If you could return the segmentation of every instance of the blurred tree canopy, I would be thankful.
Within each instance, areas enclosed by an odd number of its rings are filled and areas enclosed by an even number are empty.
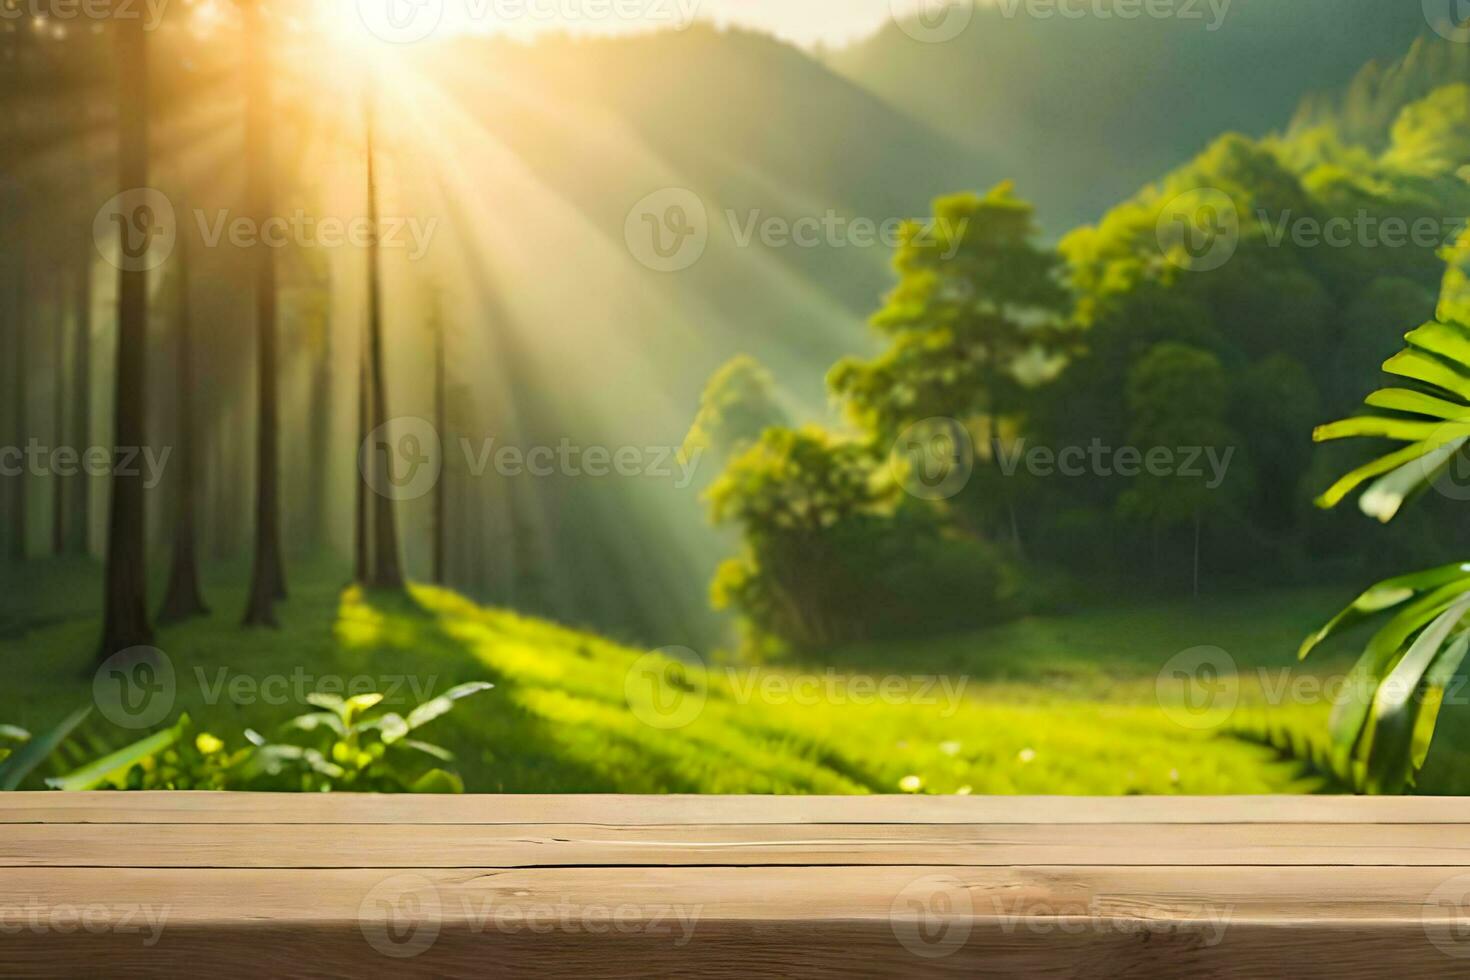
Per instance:
[[[1405,516],[1394,538],[1309,505],[1331,475],[1371,458],[1365,449],[1342,443],[1313,448],[1306,433],[1326,416],[1351,412],[1405,333],[1436,314],[1470,323],[1470,236],[1461,237],[1470,207],[1470,86],[1462,82],[1470,66],[1464,46],[1425,40],[1391,70],[1370,65],[1338,99],[1311,98],[1283,133],[1260,139],[1224,134],[1191,161],[1049,248],[1036,241],[1034,211],[1009,185],[936,199],[931,220],[910,222],[893,263],[898,282],[871,319],[885,346],[876,357],[844,359],[829,374],[829,385],[853,431],[845,436],[771,429],[718,485],[714,516],[744,528],[748,555],[721,571],[716,597],[744,612],[755,627],[795,645],[823,645],[841,640],[831,629],[792,628],[794,609],[831,608],[840,593],[866,609],[898,594],[877,575],[842,585],[828,549],[849,554],[903,532],[956,554],[978,544],[992,576],[973,618],[1021,608],[1007,593],[1011,565],[1025,563],[1024,581],[1052,581],[1052,570],[1103,589],[1179,589],[1190,563],[1207,587],[1247,574],[1259,586],[1357,569],[1370,554],[1375,564],[1451,554],[1468,542],[1435,521],[1439,500]],[[883,477],[889,449],[908,427],[934,417],[956,420],[955,432],[975,435],[969,481],[949,497],[874,496],[872,477]],[[1225,465],[1122,476],[1103,465],[1071,477],[1026,466],[1028,447],[1101,453],[1206,450]],[[773,502],[812,480],[823,489],[799,541],[785,535]],[[914,574],[940,592],[954,565],[938,561]],[[837,592],[807,606],[797,593],[819,578]],[[935,616],[915,629],[950,629],[955,620]]]

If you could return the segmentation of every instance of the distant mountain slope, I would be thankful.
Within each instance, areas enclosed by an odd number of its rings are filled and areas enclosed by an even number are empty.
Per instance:
[[[878,222],[926,214],[933,196],[1014,178],[1058,235],[1190,158],[1223,129],[1265,132],[1285,125],[1305,91],[1341,86],[1372,56],[1400,54],[1424,25],[1420,11],[1375,0],[1235,0],[1218,32],[1181,21],[1011,21],[984,11],[958,41],[926,46],[893,28],[825,63],[808,52],[764,35],[706,27],[611,39],[545,37],[533,44],[473,38],[428,54],[427,74],[439,82],[463,124],[425,130],[438,159],[452,160],[449,218],[472,240],[487,347],[466,359],[461,373],[476,380],[476,427],[528,445],[678,446],[708,375],[736,353],[753,354],[773,369],[800,418],[825,409],[824,373],[837,358],[873,343],[863,321],[891,282],[889,248],[821,236],[811,247],[741,239],[765,219],[865,218]],[[656,645],[707,637],[719,627],[708,611],[706,585],[729,545],[706,528],[698,492],[720,465],[711,458],[688,486],[647,479],[526,478],[476,483],[494,511],[491,570],[475,594]],[[642,198],[671,188],[688,191],[704,214],[709,244],[699,261],[674,271],[648,269],[630,249],[628,221]],[[407,101],[400,108],[405,128],[427,107]]]
[[[1220,132],[1234,130],[1257,136],[1284,126],[1304,94],[1341,87],[1372,58],[1396,57],[1428,27],[1420,4],[1358,0],[1233,0],[1214,31],[1209,3],[1177,4],[1199,14],[1199,19],[1038,18],[1025,16],[1026,0],[995,0],[996,5],[979,7],[967,29],[953,41],[921,44],[896,25],[830,57],[830,65],[900,108],[980,150],[1041,206],[1041,220],[1056,234],[1097,216],[1142,184],[1184,162]]]
[[[472,242],[488,343],[482,363],[468,356],[462,372],[475,379],[481,425],[528,445],[679,446],[694,415],[700,391],[713,370],[738,353],[754,355],[775,370],[798,415],[821,417],[826,408],[824,373],[840,357],[873,343],[864,320],[892,283],[890,246],[850,237],[845,222],[862,217],[875,225],[926,215],[935,195],[984,184],[997,170],[979,153],[895,108],[797,48],[762,35],[697,26],[685,32],[607,39],[548,37],[531,44],[467,38],[424,65],[460,118],[454,126],[412,129],[426,102],[396,106],[399,144],[431,143],[435,161],[447,161],[445,223]],[[728,547],[707,528],[699,492],[720,465],[708,458],[691,486],[674,487],[671,480],[562,478],[478,483],[513,512],[493,522],[518,540],[492,549],[507,566],[476,594],[654,643],[686,642],[709,631],[708,581]],[[670,188],[709,237],[703,256],[682,268],[650,269],[629,238],[648,233],[639,203]],[[837,223],[808,244],[761,237],[762,222],[828,222]]]
[[[1420,38],[1400,57],[1372,61],[1361,68],[1348,85],[1339,90],[1313,94],[1304,99],[1289,127],[1288,135],[1298,135],[1314,128],[1330,126],[1342,142],[1359,145],[1376,152],[1386,149],[1391,142],[1393,125],[1406,106],[1427,96],[1442,86],[1459,83],[1470,83],[1470,45],[1435,36]]]

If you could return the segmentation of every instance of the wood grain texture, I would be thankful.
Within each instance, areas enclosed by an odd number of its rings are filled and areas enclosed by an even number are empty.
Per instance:
[[[107,794],[16,793],[0,795],[0,823],[63,822],[136,823],[452,823],[581,823],[614,825],[876,823],[1217,823],[1470,823],[1470,806],[1455,798],[1279,796],[1058,798],[1030,797],[851,796],[847,797],[542,795],[434,797],[142,792]]]
[[[127,846],[119,846],[117,827],[104,824],[26,824],[9,826],[0,840],[0,867],[408,868],[610,866],[812,866],[894,865],[1043,866],[1238,865],[1289,866],[1451,866],[1470,862],[1470,828],[1460,824],[1091,824],[924,824],[802,825],[759,824],[669,825],[504,824],[470,825],[134,824],[126,829]]]
[[[1470,808],[1465,800],[1285,798],[1182,799],[457,797],[237,796],[218,794],[0,794],[0,976],[557,976],[703,976],[1295,977],[1464,976],[1470,973]]]

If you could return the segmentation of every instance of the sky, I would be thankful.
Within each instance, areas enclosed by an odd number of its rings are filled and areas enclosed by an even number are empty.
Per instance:
[[[893,16],[894,8],[902,10],[905,5],[895,0],[701,0],[699,7],[702,15],[723,23],[734,23],[763,29],[778,36],[803,44],[811,44],[820,41],[832,44],[840,44],[871,33]]]
[[[819,43],[838,45],[870,34],[894,15],[943,0],[364,0],[381,3],[407,5],[403,8],[443,6],[443,26],[453,29],[502,32],[525,37],[550,29],[605,33],[685,25],[691,18],[755,28],[803,45]]]

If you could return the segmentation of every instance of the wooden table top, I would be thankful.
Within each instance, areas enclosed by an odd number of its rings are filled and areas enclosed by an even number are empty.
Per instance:
[[[1230,798],[393,796],[142,793],[84,794],[0,794],[0,976],[264,976],[649,976],[1027,976],[1352,977],[1470,976],[1470,801],[1446,798]]]

